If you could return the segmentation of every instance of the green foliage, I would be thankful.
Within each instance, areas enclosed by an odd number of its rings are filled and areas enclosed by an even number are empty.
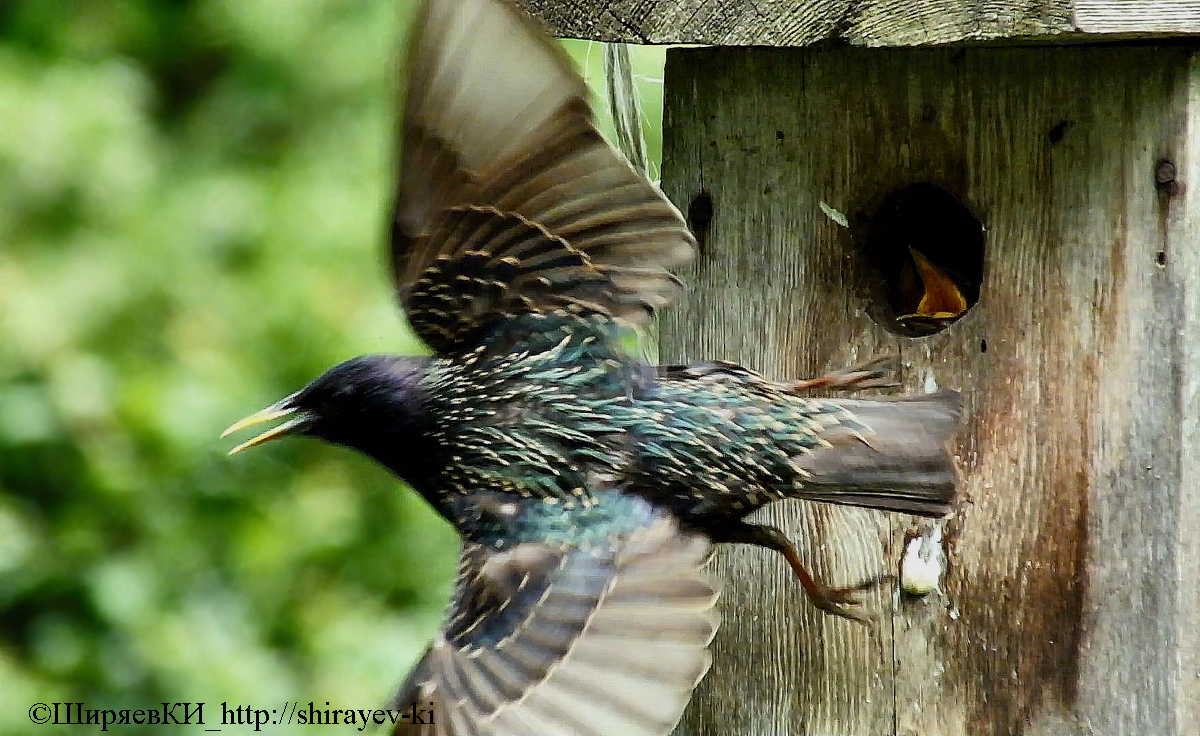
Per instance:
[[[356,353],[422,351],[396,315],[381,263],[393,157],[394,69],[409,3],[384,0],[88,0],[29,0],[0,6],[0,733],[33,733],[25,711],[34,702],[81,701],[94,708],[147,708],[162,701],[204,701],[210,727],[223,701],[273,708],[288,700],[366,709],[380,705],[434,632],[455,572],[454,532],[386,473],[345,451],[301,439],[276,443],[230,459],[217,435],[230,422],[298,388],[325,368]],[[591,57],[590,82],[601,83],[601,48],[574,43],[576,56]],[[661,52],[636,55],[640,67],[661,70]],[[651,117],[658,114],[658,85],[646,85]]]

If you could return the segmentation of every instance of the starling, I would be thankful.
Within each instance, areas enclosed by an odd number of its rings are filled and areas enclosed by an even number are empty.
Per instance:
[[[400,693],[401,700],[432,701],[440,728],[462,733],[668,733],[708,664],[706,647],[716,629],[716,588],[699,570],[710,542],[752,543],[782,552],[812,601],[827,612],[861,620],[854,588],[828,588],[808,574],[783,532],[742,518],[778,498],[804,498],[933,516],[947,513],[956,481],[947,447],[957,421],[957,397],[949,393],[890,401],[816,399],[803,395],[809,387],[876,385],[877,367],[792,384],[772,382],[734,363],[644,366],[620,350],[620,324],[643,323],[681,289],[671,271],[691,258],[695,242],[677,208],[601,139],[594,124],[586,85],[562,50],[505,0],[424,0],[410,36],[390,255],[397,295],[414,331],[433,351],[432,357],[361,356],[336,366],[304,388],[229,428],[225,434],[262,422],[284,420],[231,452],[286,435],[308,435],[358,450],[390,469],[423,496],[464,538],[461,571],[447,623]]]

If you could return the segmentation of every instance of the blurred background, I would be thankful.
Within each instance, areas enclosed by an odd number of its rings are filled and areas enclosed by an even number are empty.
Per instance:
[[[278,709],[286,700],[352,709],[379,707],[436,631],[456,571],[455,533],[398,481],[347,451],[303,439],[274,443],[230,459],[218,434],[229,423],[293,391],[338,361],[363,352],[422,352],[393,305],[382,265],[392,170],[396,72],[413,0],[0,0],[0,734],[57,733],[56,726],[33,727],[26,711],[35,702],[84,702],[88,708],[151,708],[163,701],[204,702],[206,724],[220,726],[220,702]],[[652,173],[658,170],[662,49],[632,49]],[[566,42],[603,94],[603,48],[584,42]],[[347,733],[347,727],[295,727],[292,733]],[[145,725],[114,732],[156,732]]]

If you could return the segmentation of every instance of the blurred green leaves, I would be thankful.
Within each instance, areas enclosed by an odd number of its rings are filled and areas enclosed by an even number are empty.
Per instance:
[[[410,3],[384,0],[33,0],[0,5],[0,733],[29,733],[26,710],[33,702],[80,701],[101,708],[145,708],[164,700],[257,703],[314,700],[337,707],[376,707],[405,673],[437,625],[455,573],[454,531],[390,476],[347,452],[304,440],[282,442],[230,459],[217,435],[228,423],[294,390],[336,362],[363,352],[422,352],[397,316],[382,265],[391,173],[395,70]],[[590,61],[589,82],[601,82],[601,49],[573,42],[572,53]],[[650,77],[661,74],[661,52],[635,50],[636,71]],[[647,113],[660,116],[658,85],[645,82]],[[649,130],[652,158],[657,159],[657,130]]]

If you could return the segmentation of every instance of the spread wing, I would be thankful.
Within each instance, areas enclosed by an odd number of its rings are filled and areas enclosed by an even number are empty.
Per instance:
[[[395,696],[391,708],[425,710],[431,714],[422,725],[400,720],[394,734],[437,734],[573,736],[664,735],[672,730],[709,663],[708,645],[717,629],[716,589],[699,570],[708,553],[708,542],[702,537],[682,534],[672,520],[662,517],[620,540],[595,548],[543,542],[521,542],[499,552],[493,545],[467,545],[465,549],[449,622]]]
[[[515,315],[557,311],[642,321],[676,294],[680,284],[669,271],[692,257],[694,241],[680,213],[657,188],[602,140],[594,125],[586,85],[565,53],[526,17],[503,0],[425,0],[409,40],[406,93],[401,126],[401,161],[392,227],[391,256],[397,294],[416,333],[439,354],[452,355],[472,347],[481,326]]]

